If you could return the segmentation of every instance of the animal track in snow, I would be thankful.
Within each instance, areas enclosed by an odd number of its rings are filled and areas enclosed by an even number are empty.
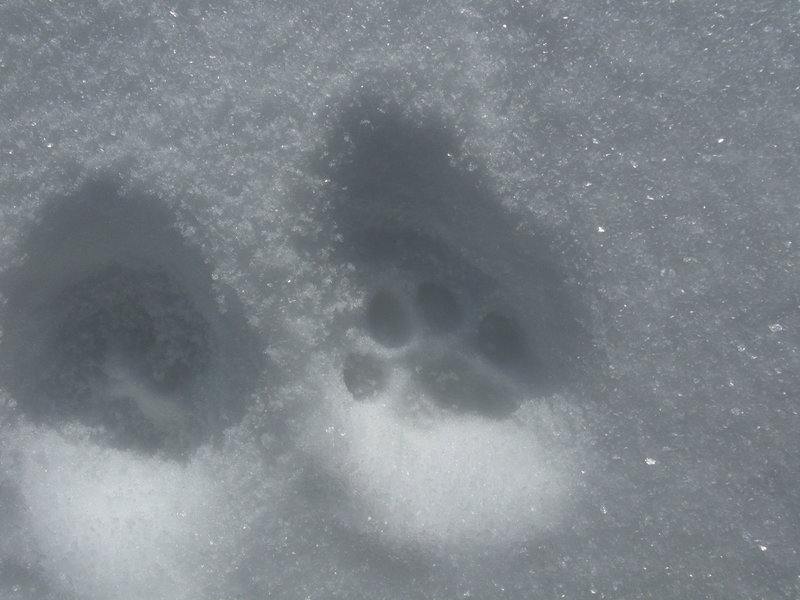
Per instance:
[[[508,377],[501,369],[523,361],[526,354],[525,334],[513,318],[494,312],[487,313],[478,324],[461,321],[460,305],[454,292],[448,286],[423,280],[417,287],[413,298],[404,298],[387,291],[378,291],[366,303],[365,328],[369,337],[381,346],[396,351],[390,359],[381,359],[376,354],[353,352],[347,355],[343,369],[343,381],[356,400],[369,400],[384,391],[388,385],[391,365],[401,365],[409,374],[408,385],[437,406],[455,412],[465,412],[496,418],[508,416],[518,407]]]
[[[19,400],[19,411],[33,422],[61,428],[75,423],[89,428],[94,439],[115,448],[180,457],[242,417],[245,395],[260,369],[253,335],[248,328],[234,296],[224,289],[212,290],[210,272],[197,251],[189,247],[174,226],[176,216],[154,198],[119,191],[117,186],[103,182],[91,182],[72,195],[46,206],[41,222],[33,227],[25,243],[25,260],[0,281],[7,300],[2,348],[3,380]],[[218,298],[225,298],[226,312],[221,312]]]
[[[346,529],[365,532],[395,547],[422,542],[429,547],[454,548],[475,541],[481,548],[517,543],[557,523],[569,506],[574,483],[574,462],[583,456],[580,442],[564,432],[576,423],[586,387],[596,385],[592,343],[581,323],[580,302],[571,298],[557,256],[563,256],[545,232],[524,233],[501,207],[480,171],[460,165],[459,139],[440,117],[415,113],[377,95],[359,93],[336,121],[318,162],[333,239],[331,257],[358,295],[352,311],[339,312],[323,362],[334,372],[325,371],[325,408],[304,442],[341,494],[339,518]],[[330,375],[340,383],[331,387]]]

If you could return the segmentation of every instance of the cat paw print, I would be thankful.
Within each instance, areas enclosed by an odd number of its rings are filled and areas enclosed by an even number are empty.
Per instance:
[[[461,148],[460,134],[436,115],[416,114],[392,100],[376,95],[357,94],[333,125],[331,135],[317,162],[329,227],[335,241],[329,256],[337,264],[351,266],[348,277],[361,292],[363,301],[358,322],[353,324],[341,371],[345,385],[355,400],[366,401],[403,383],[408,398],[415,388],[423,399],[416,403],[444,410],[502,418],[513,414],[522,398],[542,397],[557,393],[596,397],[603,384],[601,358],[586,326],[592,318],[574,269],[583,260],[572,256],[561,235],[515,219],[492,190],[490,177]]]
[[[367,298],[363,308],[362,331],[368,341],[346,355],[342,369],[343,382],[355,400],[365,402],[375,399],[390,388],[404,387],[401,395],[411,408],[450,413],[464,413],[494,418],[507,418],[520,406],[514,391],[518,384],[514,376],[531,359],[525,330],[513,315],[497,310],[476,311],[458,292],[445,283],[423,280],[402,291],[381,289]]]
[[[182,459],[243,417],[246,399],[261,368],[255,336],[247,324],[232,291],[215,285],[199,251],[188,245],[177,228],[177,216],[161,200],[134,192],[122,193],[118,183],[102,180],[88,182],[74,193],[46,204],[41,223],[31,228],[23,243],[24,262],[0,276],[0,291],[7,300],[3,320],[4,335],[0,347],[0,380],[18,399],[18,414],[35,424],[61,429],[77,425],[90,429],[93,440],[116,449]]]
[[[341,280],[331,306],[332,326],[313,368],[320,376],[318,413],[310,421],[302,444],[313,458],[318,478],[331,481],[341,508],[332,518],[344,530],[397,547],[459,553],[474,540],[503,549],[541,534],[567,514],[577,484],[574,476],[585,457],[581,443],[568,432],[581,430],[580,407],[599,385],[596,348],[585,326],[588,312],[575,285],[574,261],[559,236],[508,212],[493,190],[492,179],[463,148],[460,132],[435,114],[423,113],[381,94],[357,93],[331,124],[331,133],[314,164],[319,176],[323,222],[332,274],[326,281]],[[363,81],[358,89],[395,89],[395,84]],[[341,312],[342,298],[352,299],[349,311]]]

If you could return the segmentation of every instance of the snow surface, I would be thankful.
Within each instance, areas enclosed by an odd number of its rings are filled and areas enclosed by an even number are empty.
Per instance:
[[[415,2],[58,2],[9,0],[0,4],[0,486],[0,597],[15,600],[530,598],[795,598],[800,596],[800,420],[798,416],[800,297],[797,280],[800,5],[791,1]]]

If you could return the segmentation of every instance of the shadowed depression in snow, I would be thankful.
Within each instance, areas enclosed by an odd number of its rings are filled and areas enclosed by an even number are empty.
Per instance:
[[[209,271],[198,254],[182,240],[166,207],[153,199],[135,194],[121,195],[112,184],[89,183],[70,196],[51,203],[25,241],[25,261],[2,278],[3,290],[9,301],[2,349],[4,381],[18,399],[21,412],[33,421],[57,426],[75,422],[89,427],[97,440],[118,448],[181,455],[242,417],[251,380],[257,375],[256,342],[237,311],[235,300],[229,293],[226,316],[219,313]],[[213,373],[222,365],[235,371],[238,379],[225,381]]]
[[[334,256],[354,266],[352,276],[364,291],[362,326],[367,335],[391,355],[381,359],[361,351],[350,355],[344,365],[344,381],[355,397],[372,396],[385,383],[387,362],[405,368],[434,402],[447,408],[498,417],[511,414],[520,400],[515,395],[544,395],[555,391],[591,389],[596,402],[602,394],[601,358],[581,322],[587,312],[568,292],[555,247],[548,247],[546,230],[521,240],[490,191],[485,171],[460,168],[453,157],[459,156],[459,142],[450,125],[434,115],[409,115],[390,100],[359,92],[339,114],[318,161],[321,176],[327,180],[332,226],[342,238]],[[525,266],[524,279],[504,282],[484,266],[497,259],[497,247],[484,248],[480,240],[496,235],[504,240],[502,251]],[[390,83],[372,81],[374,75],[364,78],[377,88]]]

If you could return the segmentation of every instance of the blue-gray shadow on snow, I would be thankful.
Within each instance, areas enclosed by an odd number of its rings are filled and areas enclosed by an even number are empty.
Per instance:
[[[314,174],[324,181],[325,226],[335,237],[333,260],[354,265],[353,279],[364,291],[363,313],[353,317],[373,340],[394,351],[418,345],[422,352],[407,352],[408,367],[418,374],[419,385],[447,409],[501,419],[513,414],[519,403],[519,391],[505,390],[490,377],[493,371],[518,383],[527,397],[563,392],[590,398],[604,397],[603,357],[589,331],[588,305],[565,282],[580,279],[576,247],[564,243],[556,232],[529,223],[523,228],[500,204],[488,172],[475,158],[462,155],[462,141],[453,126],[434,112],[413,110],[393,99],[392,80],[370,74],[356,86],[358,90],[332,118],[328,138],[314,160]],[[368,397],[380,384],[380,369],[371,358],[357,353],[345,360],[344,377],[355,397]],[[424,345],[431,340],[451,345],[454,353],[424,356]],[[476,374],[471,366],[476,360],[483,370]]]
[[[4,334],[0,351],[2,382],[16,400],[19,414],[33,422],[60,428],[76,422],[90,427],[98,442],[122,449],[177,458],[184,456],[242,418],[251,392],[264,366],[256,334],[247,324],[241,304],[232,290],[212,283],[210,267],[178,231],[176,216],[164,202],[144,194],[123,190],[115,181],[99,180],[87,182],[75,192],[48,203],[22,243],[20,264],[1,275],[0,287],[8,301],[3,312]]]

